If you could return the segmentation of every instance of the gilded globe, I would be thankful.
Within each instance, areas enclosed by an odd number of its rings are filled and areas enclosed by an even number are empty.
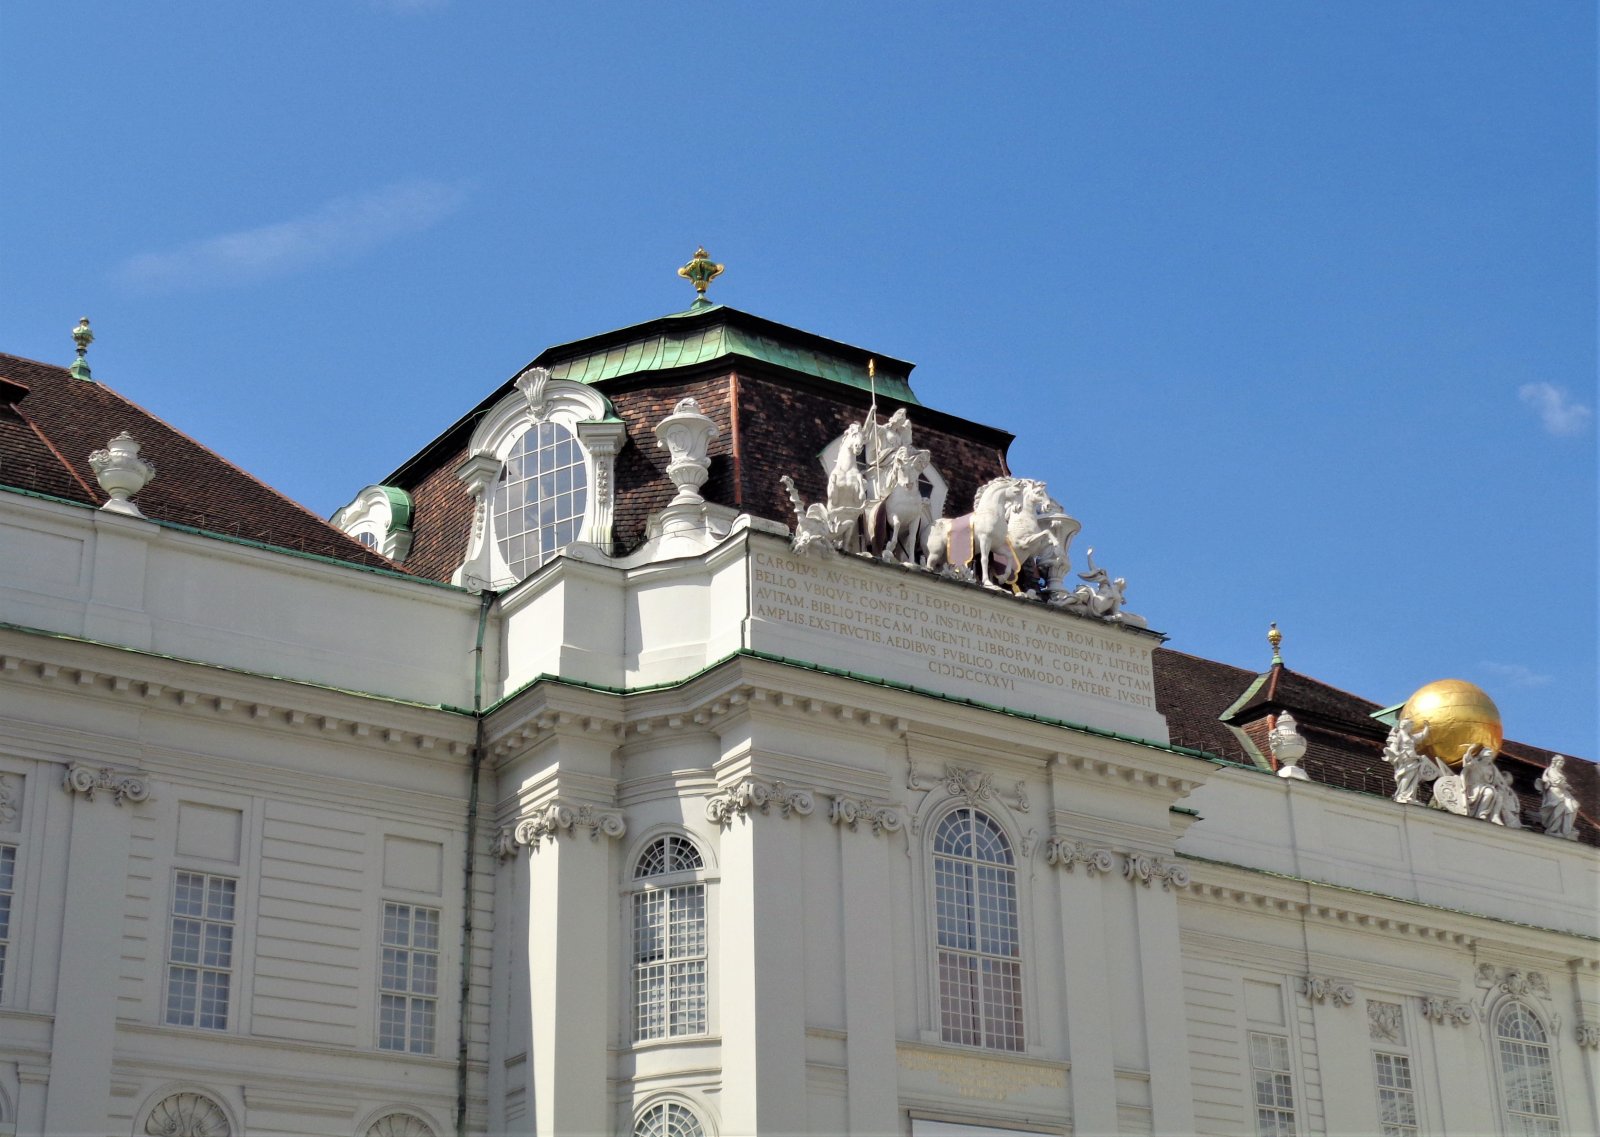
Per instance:
[[[1418,748],[1454,768],[1460,768],[1465,750],[1471,746],[1485,746],[1493,753],[1498,753],[1504,738],[1500,712],[1488,694],[1472,683],[1456,679],[1446,679],[1427,684],[1415,692],[1401,709],[1400,716],[1412,720],[1414,730],[1420,731],[1425,724],[1429,729],[1428,737]]]

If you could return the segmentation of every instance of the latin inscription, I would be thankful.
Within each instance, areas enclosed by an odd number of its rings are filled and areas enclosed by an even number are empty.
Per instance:
[[[1065,1089],[1065,1070],[1026,1066],[964,1055],[901,1048],[897,1054],[901,1069],[930,1072],[962,1098],[995,1101],[1003,1101],[1014,1093],[1031,1089]]]
[[[942,680],[955,680],[992,690],[1001,703],[1005,693],[1024,691],[1069,693],[1149,711],[1155,710],[1153,675],[1148,649],[1124,643],[1082,621],[998,597],[992,598],[906,579],[903,574],[852,571],[848,562],[811,562],[754,549],[753,556],[753,615],[759,620],[891,651],[934,687]]]

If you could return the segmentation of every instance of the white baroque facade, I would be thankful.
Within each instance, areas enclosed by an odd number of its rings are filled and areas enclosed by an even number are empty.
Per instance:
[[[481,421],[460,474],[476,505],[458,586],[292,553],[34,493],[0,493],[0,1134],[701,1134],[1570,1134],[1600,1132],[1600,871],[1594,847],[1218,759],[1171,742],[1152,659],[1162,637],[1118,615],[1123,582],[1103,574],[1059,606],[869,557],[804,555],[784,525],[702,499],[709,429],[672,461],[688,485],[628,555],[608,548],[622,427],[603,398],[547,375],[515,397],[569,425],[605,512],[572,519],[566,550],[509,582],[492,512],[516,403]],[[349,516],[380,540],[394,531],[394,496],[373,485]]]

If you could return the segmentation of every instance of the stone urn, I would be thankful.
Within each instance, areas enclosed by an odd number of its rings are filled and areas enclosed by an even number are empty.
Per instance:
[[[655,428],[659,448],[668,450],[669,462],[666,472],[679,490],[668,507],[702,504],[704,500],[699,490],[707,479],[709,467],[707,448],[709,441],[719,435],[719,429],[713,420],[701,412],[694,399],[686,397],[677,403],[672,414],[660,421]]]
[[[155,464],[139,457],[140,444],[125,430],[110,441],[107,448],[95,451],[88,458],[101,488],[110,496],[101,509],[142,518],[142,511],[129,499],[136,494],[155,476]]]
[[[1278,777],[1296,780],[1309,780],[1309,775],[1297,764],[1307,751],[1307,741],[1298,731],[1298,725],[1292,714],[1285,712],[1278,717],[1275,725],[1269,733],[1269,743],[1273,756],[1279,762]]]

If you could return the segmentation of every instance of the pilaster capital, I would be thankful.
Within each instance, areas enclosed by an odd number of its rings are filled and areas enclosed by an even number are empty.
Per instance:
[[[834,795],[832,799],[829,818],[833,824],[847,826],[853,830],[864,824],[869,826],[874,835],[899,831],[903,825],[903,819],[898,808],[892,804],[846,795]]]
[[[97,792],[108,792],[118,807],[126,801],[137,804],[148,800],[150,793],[149,775],[143,771],[105,767],[96,767],[76,762],[67,767],[63,776],[63,787],[69,794],[81,794],[87,800],[93,800]]]
[[[722,789],[707,800],[706,813],[708,819],[723,826],[731,826],[735,817],[744,820],[753,812],[769,813],[775,808],[781,816],[808,816],[814,811],[814,797],[811,791],[793,787],[781,780],[769,783],[753,777],[745,777],[736,784]]]
[[[536,854],[543,842],[553,842],[563,835],[574,835],[586,829],[590,840],[597,842],[601,835],[613,840],[624,836],[627,829],[625,817],[621,811],[585,804],[573,804],[552,800],[536,807],[513,827],[502,827],[497,834],[493,846],[494,853],[501,858],[514,856],[518,847],[526,847]]]

